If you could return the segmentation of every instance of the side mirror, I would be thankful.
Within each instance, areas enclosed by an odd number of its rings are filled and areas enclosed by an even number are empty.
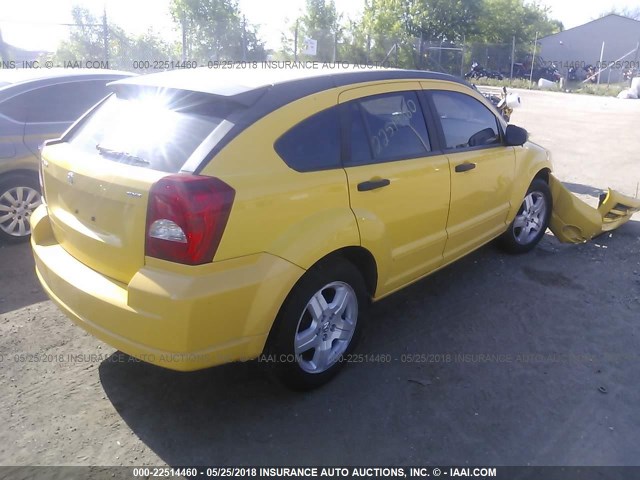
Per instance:
[[[514,125],[508,125],[505,132],[505,141],[506,145],[511,146],[522,146],[528,139],[528,132],[524,128],[518,127]]]

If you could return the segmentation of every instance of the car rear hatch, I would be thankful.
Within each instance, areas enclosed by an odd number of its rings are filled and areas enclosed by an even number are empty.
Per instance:
[[[74,127],[60,140],[47,143],[42,153],[42,178],[48,211],[55,240],[70,254],[89,267],[117,281],[127,283],[145,263],[145,243],[149,226],[147,220],[149,202],[157,185],[167,188],[170,196],[172,186],[158,181],[169,178],[179,185],[183,179],[191,185],[194,174],[182,171],[188,163],[205,158],[214,143],[231,128],[224,116],[230,108],[225,102],[212,96],[193,92],[144,89],[131,86],[123,89],[110,97]],[[171,235],[171,230],[160,224],[160,230]]]

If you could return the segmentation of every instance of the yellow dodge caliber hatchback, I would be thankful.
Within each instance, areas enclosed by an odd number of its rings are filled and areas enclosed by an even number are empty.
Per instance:
[[[111,83],[113,94],[82,118],[61,139],[48,142],[42,153],[41,170],[45,201],[32,215],[32,240],[38,277],[49,295],[75,323],[123,352],[159,366],[186,371],[267,355],[277,376],[294,388],[312,388],[329,381],[355,346],[366,319],[367,304],[389,295],[497,238],[507,251],[524,252],[534,247],[545,233],[552,210],[549,156],[544,149],[528,141],[525,130],[505,123],[483,96],[455,77],[427,72],[392,70],[304,70],[213,71],[205,69],[160,73]]]

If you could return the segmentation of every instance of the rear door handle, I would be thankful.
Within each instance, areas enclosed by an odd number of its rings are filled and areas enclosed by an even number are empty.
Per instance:
[[[357,187],[358,191],[368,191],[384,187],[390,184],[390,179],[380,179],[378,180],[372,180],[363,182],[358,184]]]
[[[463,163],[455,166],[455,172],[465,172],[476,168],[476,164],[474,163]]]

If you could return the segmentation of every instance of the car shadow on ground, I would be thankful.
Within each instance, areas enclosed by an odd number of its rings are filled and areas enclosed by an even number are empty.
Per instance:
[[[2,271],[2,286],[0,290],[0,314],[4,314],[48,299],[36,276],[33,255],[29,243],[13,244],[15,245],[0,243],[0,263]],[[16,278],[20,278],[20,282],[15,282]],[[28,271],[30,275],[23,274]]]
[[[198,372],[179,373],[148,365],[119,353],[99,365],[100,380],[108,399],[135,434],[168,465],[305,465],[510,464],[567,465],[630,464],[637,459],[630,441],[640,424],[625,398],[634,395],[634,381],[640,369],[628,362],[619,367],[606,360],[606,353],[637,355],[634,336],[640,334],[632,309],[634,300],[623,296],[621,310],[615,310],[615,325],[625,325],[625,336],[610,327],[612,300],[593,302],[600,290],[596,276],[604,261],[609,268],[627,269],[629,255],[637,255],[640,222],[633,222],[596,243],[573,246],[560,245],[549,234],[530,255],[508,256],[489,246],[374,305],[369,326],[358,351],[369,358],[356,358],[334,381],[311,393],[292,393],[268,377],[258,361],[223,366]],[[550,361],[523,356],[531,354],[571,354],[589,351],[590,359],[566,357]],[[620,285],[610,285],[613,292],[629,282],[621,278]],[[611,394],[603,395],[597,388],[607,385]],[[583,418],[608,420],[584,423]]]

